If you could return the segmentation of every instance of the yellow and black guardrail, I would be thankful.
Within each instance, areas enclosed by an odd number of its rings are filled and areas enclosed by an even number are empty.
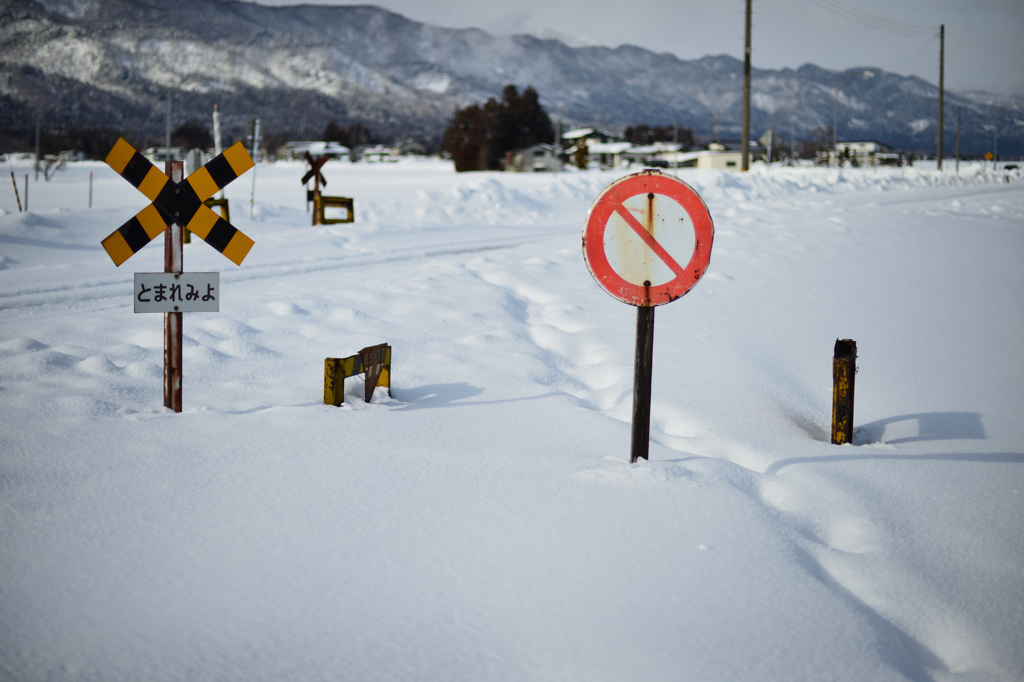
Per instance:
[[[377,386],[384,386],[390,394],[391,358],[391,347],[387,344],[381,344],[362,349],[358,354],[344,358],[326,358],[324,374],[324,403],[340,407],[344,400],[344,379],[365,373],[365,401],[369,403]]]

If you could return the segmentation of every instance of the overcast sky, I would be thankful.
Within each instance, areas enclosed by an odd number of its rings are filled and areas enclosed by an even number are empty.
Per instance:
[[[753,0],[752,60],[755,68],[795,68],[809,62],[832,70],[871,65],[906,75],[917,75],[933,83],[938,83],[939,25],[946,25],[946,87],[957,90],[983,89],[1024,96],[1024,0]],[[518,0],[495,2],[480,0],[370,0],[363,2],[323,0],[322,4],[375,4],[422,22],[455,28],[476,27],[497,34],[550,32],[611,47],[629,43],[689,60],[711,54],[728,54],[742,59],[744,30],[744,0]],[[261,0],[265,5],[299,4],[301,0]]]

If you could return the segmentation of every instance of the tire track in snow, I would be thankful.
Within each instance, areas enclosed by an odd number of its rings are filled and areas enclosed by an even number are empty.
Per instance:
[[[473,240],[445,245],[420,246],[409,249],[398,249],[381,253],[323,258],[312,261],[287,261],[254,265],[243,270],[224,272],[222,278],[225,283],[268,279],[276,277],[297,276],[356,267],[369,267],[392,263],[439,258],[456,255],[510,249],[544,240],[548,235],[527,239]],[[73,306],[77,309],[88,303],[103,303],[102,309],[129,307],[131,302],[109,305],[110,300],[125,298],[125,292],[131,288],[132,276],[114,279],[21,290],[0,293],[0,313],[22,309],[66,309]]]

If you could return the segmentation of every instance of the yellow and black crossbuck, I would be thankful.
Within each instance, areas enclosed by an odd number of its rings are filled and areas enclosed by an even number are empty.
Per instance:
[[[101,242],[114,264],[119,266],[175,222],[190,230],[234,263],[240,265],[255,242],[202,203],[255,165],[242,144],[238,142],[197,170],[179,184],[174,182],[121,137],[106,158],[106,163],[153,202]]]

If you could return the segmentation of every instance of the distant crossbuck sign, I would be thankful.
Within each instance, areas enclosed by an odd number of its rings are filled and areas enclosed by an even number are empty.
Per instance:
[[[584,258],[589,270],[600,285],[615,298],[634,306],[649,307],[671,302],[686,294],[702,277],[709,264],[714,232],[711,216],[701,197],[688,185],[675,177],[654,171],[645,171],[622,178],[611,184],[599,195],[588,212],[583,235]]]
[[[123,139],[119,139],[107,157],[106,163],[153,202],[102,241],[102,245],[115,264],[119,266],[175,222],[188,229],[237,265],[241,264],[255,242],[215,213],[202,203],[255,165],[239,141],[179,183],[174,182]]]

